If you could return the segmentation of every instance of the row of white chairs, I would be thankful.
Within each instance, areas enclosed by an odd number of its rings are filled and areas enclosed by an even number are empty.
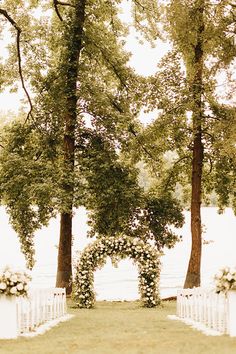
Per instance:
[[[36,332],[41,325],[46,325],[56,321],[66,315],[67,311],[66,300],[66,293],[65,289],[59,288],[50,288],[48,289],[31,289],[27,297],[23,296],[7,296],[3,294],[0,295],[0,339],[11,339],[16,338],[20,335],[26,335],[30,333]]]
[[[236,314],[235,310],[236,302],[236,291],[230,291],[227,295],[222,293],[216,293],[215,289],[200,288],[186,289],[182,289],[177,292],[177,315],[180,319],[188,321],[189,320],[193,323],[202,325],[211,330],[217,331],[222,334],[228,334],[232,336],[236,336]]]
[[[66,294],[65,289],[59,288],[52,288],[48,289],[31,289],[28,297],[18,297],[16,302],[17,306],[17,324],[19,333],[23,333],[31,331],[42,324],[65,315],[67,311],[66,306]]]

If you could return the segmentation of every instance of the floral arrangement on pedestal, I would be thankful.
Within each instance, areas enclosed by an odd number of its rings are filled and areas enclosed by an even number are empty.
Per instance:
[[[27,296],[29,288],[29,282],[31,281],[31,277],[27,272],[23,271],[15,271],[11,269],[11,268],[7,266],[1,271],[0,272],[0,295],[3,294],[9,296]]]
[[[74,298],[79,308],[92,308],[95,302],[94,281],[94,271],[101,268],[105,265],[107,257],[111,257],[112,261],[116,262],[127,257],[131,258],[138,267],[139,275],[139,291],[141,296],[141,300],[144,307],[154,307],[160,305],[159,287],[160,265],[160,253],[148,243],[142,240],[122,235],[118,237],[103,237],[88,245],[80,256],[79,260],[75,266],[75,275],[73,287]]]
[[[216,283],[216,292],[219,293],[221,292],[226,293],[230,290],[236,290],[236,268],[224,267],[226,268],[221,269],[215,276],[214,278]]]

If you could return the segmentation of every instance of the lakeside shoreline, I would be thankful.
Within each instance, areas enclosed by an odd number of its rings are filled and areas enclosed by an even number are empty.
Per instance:
[[[222,267],[226,265],[230,266],[235,265],[236,227],[236,219],[231,209],[229,207],[222,216],[217,213],[217,208],[210,207],[206,208],[202,208],[202,215],[203,223],[207,229],[203,237],[206,241],[215,241],[203,245],[202,264],[202,281],[203,285],[209,285],[212,281],[214,274]],[[120,262],[118,268],[112,267],[109,261],[102,269],[95,272],[95,290],[97,294],[97,300],[110,300],[119,299],[134,300],[139,298],[138,292],[137,269],[128,259]],[[162,258],[162,267],[160,283],[161,297],[176,296],[177,289],[183,286],[186,271],[189,257],[191,244],[190,229],[190,214],[187,210],[185,213],[185,226],[181,229],[177,230],[178,234],[183,234],[183,241],[177,244],[173,249],[165,250],[165,254]],[[59,231],[59,218],[51,220],[49,226],[38,231],[35,236],[36,252],[37,262],[33,271],[33,282],[34,286],[47,287],[51,287],[55,285],[56,270],[57,264],[57,247]],[[22,268],[24,265],[24,258],[20,251],[19,243],[16,235],[8,223],[8,217],[3,207],[0,207],[0,222],[4,231],[0,236],[0,266],[15,263],[14,265]],[[86,221],[86,211],[82,209],[75,214],[73,231],[74,239],[74,255],[78,250],[82,251],[85,246],[93,240],[85,238],[88,228]]]

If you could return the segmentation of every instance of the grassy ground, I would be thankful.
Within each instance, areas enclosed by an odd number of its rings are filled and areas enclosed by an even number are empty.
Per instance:
[[[236,354],[236,340],[225,336],[215,337],[207,336],[189,327],[178,321],[172,321],[167,319],[167,314],[175,314],[176,302],[164,302],[162,306],[156,309],[149,309],[141,308],[138,302],[98,302],[95,309],[90,310],[69,308],[69,312],[76,316],[68,321],[60,324],[47,332],[46,334],[31,338],[20,338],[16,340],[0,340],[0,354],[68,354],[136,354],[150,354],[154,353],[161,354],[203,354],[207,353],[216,354]]]

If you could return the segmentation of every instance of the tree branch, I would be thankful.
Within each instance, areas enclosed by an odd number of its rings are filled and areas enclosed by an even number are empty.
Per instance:
[[[143,144],[140,140],[138,136],[136,131],[133,129],[132,125],[130,125],[128,131],[133,134],[139,144],[143,150],[153,161],[157,162],[157,161],[153,155],[148,150]]]
[[[140,2],[136,0],[134,1],[136,5],[140,7],[143,11],[145,10],[145,6],[140,3]]]
[[[20,36],[22,31],[21,29],[8,13],[6,10],[0,9],[0,14],[2,14],[11,24],[16,30],[17,31],[17,35],[16,39],[17,43],[17,48],[18,66],[18,70],[22,86],[23,89],[27,97],[30,107],[30,109],[27,115],[26,121],[31,115],[32,118],[32,113],[33,107],[31,99],[29,94],[27,90],[25,85],[24,80],[21,63],[21,59],[20,40]]]
[[[191,157],[187,155],[186,155],[182,157],[176,161],[174,163],[168,177],[166,182],[165,185],[164,190],[166,190],[174,174],[174,170],[176,165],[177,165],[181,162],[186,159],[190,159]]]
[[[138,136],[136,131],[134,129],[132,125],[130,125],[128,129],[129,132],[134,135],[135,138],[142,149],[149,157],[151,160],[151,164],[153,173],[154,173],[156,178],[159,178],[159,174],[156,170],[156,165],[155,167],[154,163],[158,163],[158,161],[144,145],[140,140]]]
[[[119,72],[115,64],[110,58],[102,47],[101,47],[95,42],[89,39],[88,40],[89,44],[90,43],[99,50],[102,56],[105,61],[112,69],[115,75],[119,80],[122,86],[124,87],[128,90],[127,84],[126,83],[122,76]]]
[[[58,9],[58,1],[57,0],[53,0],[53,3],[56,14],[61,22],[63,22],[63,19]]]
[[[21,31],[20,27],[18,27],[17,23],[13,20],[7,12],[6,10],[0,9],[0,14],[2,14],[12,25],[17,31],[21,33]]]
[[[209,170],[206,175],[206,177],[210,175],[213,169],[213,162],[210,155],[208,155],[206,156],[210,164],[210,166]]]
[[[60,1],[58,1],[56,0],[57,5],[66,6],[72,7],[75,8],[75,5],[72,5],[72,4]]]
[[[213,135],[206,131],[206,129],[203,129],[202,132],[203,135],[206,135],[210,137],[212,142],[216,141],[215,140],[215,137]]]
[[[17,46],[18,64],[18,69],[21,81],[22,87],[27,97],[30,107],[30,109],[27,115],[27,120],[30,116],[32,117],[33,106],[32,103],[30,96],[27,89],[26,88],[24,81],[22,69],[21,63],[21,59],[20,42],[20,36],[21,32],[17,31]]]
[[[53,3],[55,11],[60,21],[63,22],[63,19],[59,11],[58,6],[66,6],[70,7],[75,8],[75,5],[73,5],[69,3],[63,2],[64,1],[53,0]]]
[[[105,95],[107,96],[110,102],[115,109],[120,113],[124,113],[124,111],[115,100],[114,98],[113,100],[112,96],[111,98],[109,94]]]

